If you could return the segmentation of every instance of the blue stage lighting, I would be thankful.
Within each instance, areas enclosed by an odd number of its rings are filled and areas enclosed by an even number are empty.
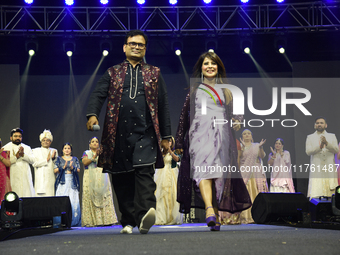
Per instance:
[[[175,5],[179,2],[176,0],[169,0],[169,2],[171,5]]]
[[[104,5],[108,4],[109,1],[107,0],[100,0],[100,3]]]
[[[27,4],[32,4],[33,2],[33,0],[25,0],[24,2]]]
[[[206,4],[209,4],[213,1],[211,0],[204,0],[202,1]]]
[[[285,1],[283,0],[276,0],[278,4],[279,3],[283,3]]]
[[[65,4],[69,6],[73,5],[74,4],[74,0],[65,0]]]
[[[145,0],[137,0],[137,3],[141,5],[144,4],[145,4]]]
[[[248,3],[250,1],[248,0],[240,0],[242,4],[243,3]]]

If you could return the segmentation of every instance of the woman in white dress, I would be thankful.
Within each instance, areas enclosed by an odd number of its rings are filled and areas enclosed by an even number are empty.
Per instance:
[[[93,137],[89,143],[89,150],[84,151],[82,158],[82,162],[85,166],[83,178],[82,210],[82,226],[89,227],[104,225],[111,225],[118,222],[114,206],[110,179],[107,173],[103,173],[101,168],[97,167],[99,152],[99,141],[97,137]]]
[[[280,138],[276,138],[275,143],[274,150],[271,146],[270,148],[272,152],[269,154],[268,163],[272,168],[271,173],[270,188],[270,192],[275,192],[294,193],[295,191],[293,182],[292,178],[291,165],[291,160],[290,153],[283,149],[284,145],[284,141]]]
[[[164,164],[164,168],[156,169],[154,177],[155,182],[157,187],[155,192],[156,200],[156,225],[175,225],[182,224],[182,215],[179,211],[179,203],[175,200],[177,200],[177,187],[178,169],[177,162],[179,162],[181,157],[180,153],[178,151],[174,151],[175,142],[172,136],[168,141],[163,139],[162,144],[162,148]]]

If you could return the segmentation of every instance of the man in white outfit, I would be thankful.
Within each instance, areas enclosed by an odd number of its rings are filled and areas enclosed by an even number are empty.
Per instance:
[[[10,159],[11,163],[10,170],[10,179],[12,190],[20,197],[34,197],[35,195],[33,186],[31,169],[29,164],[34,164],[34,159],[31,147],[22,143],[22,137],[23,131],[19,128],[14,128],[11,132],[10,142],[3,147],[5,150],[10,152]]]
[[[331,197],[334,192],[337,185],[337,176],[335,163],[334,158],[334,154],[337,154],[339,149],[338,146],[338,142],[335,134],[329,133],[326,131],[327,125],[325,117],[319,117],[315,120],[315,124],[314,128],[317,130],[314,133],[307,136],[306,145],[306,152],[308,156],[310,156],[308,193],[307,195],[310,199],[313,198],[322,196]]]
[[[41,143],[41,147],[33,149],[33,153],[35,161],[33,165],[34,169],[34,174],[35,178],[34,185],[36,196],[55,196],[55,191],[54,184],[55,184],[54,163],[55,159],[58,157],[58,153],[56,149],[50,148],[51,142],[52,144],[53,138],[52,133],[48,130],[45,129],[40,135],[39,139]]]

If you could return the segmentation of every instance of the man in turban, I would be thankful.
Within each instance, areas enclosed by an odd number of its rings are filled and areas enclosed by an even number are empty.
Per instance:
[[[45,129],[40,135],[41,147],[33,149],[33,154],[35,159],[33,164],[35,176],[34,189],[35,187],[36,196],[54,196],[55,194],[54,186],[55,180],[55,175],[53,170],[54,166],[54,160],[58,157],[58,153],[56,149],[50,148],[51,142],[52,144],[53,138],[52,133],[48,130]]]

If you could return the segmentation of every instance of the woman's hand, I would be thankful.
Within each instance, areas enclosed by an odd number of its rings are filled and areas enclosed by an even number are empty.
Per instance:
[[[262,139],[260,143],[259,144],[260,148],[261,147],[265,144],[266,140],[267,139]]]
[[[234,118],[232,118],[233,125],[233,129],[236,131],[237,131],[241,128],[241,124],[240,124],[239,120],[237,120]]]

